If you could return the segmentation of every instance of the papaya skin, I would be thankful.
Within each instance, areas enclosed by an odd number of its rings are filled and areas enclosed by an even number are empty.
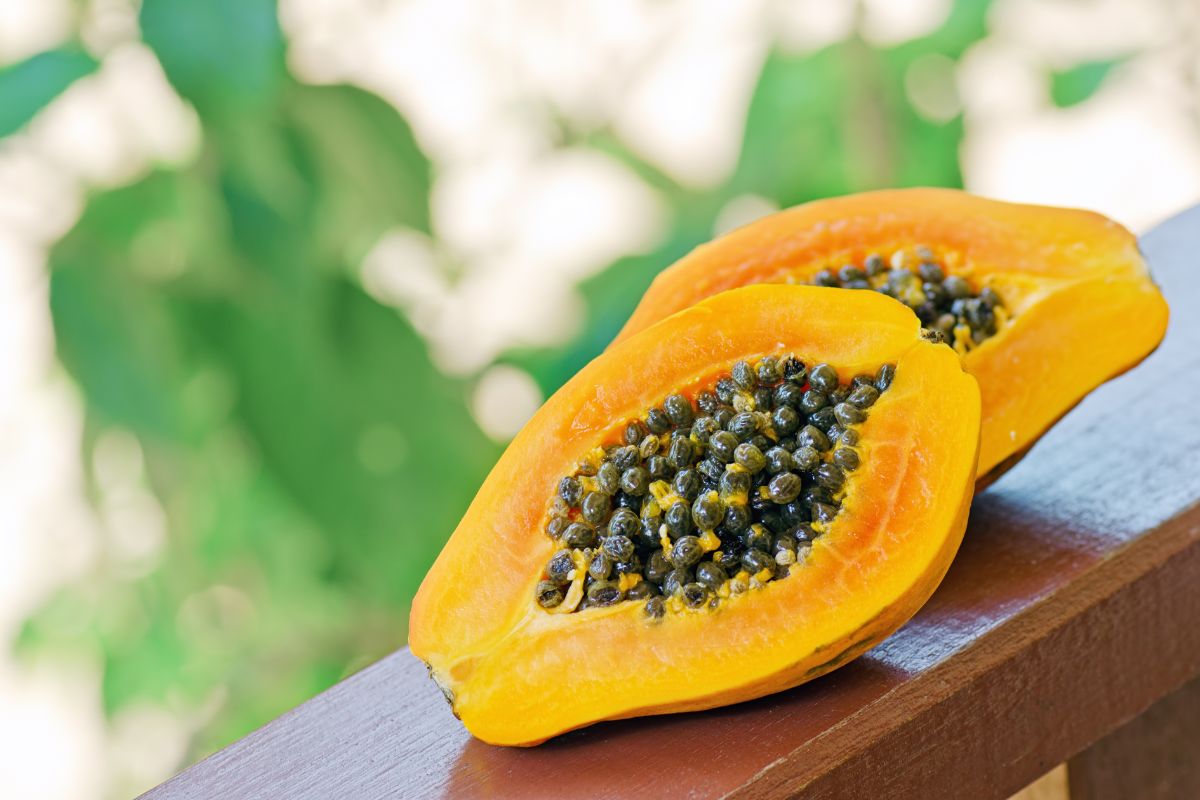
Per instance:
[[[996,335],[963,356],[964,368],[979,380],[984,410],[978,476],[981,489],[1015,464],[1043,433],[1095,387],[1136,365],[1154,350],[1165,334],[1168,308],[1139,253],[1134,235],[1118,224],[1094,212],[999,202],[948,189],[908,189],[871,192],[809,203],[765,217],[700,247],[658,275],[616,340],[620,341],[662,318],[715,293],[751,283],[808,283],[820,269],[861,262],[868,254],[925,244],[947,259],[951,272],[999,292],[1012,318]]]
[[[881,295],[812,286],[749,286],[714,296],[612,346],[560,389],[518,434],[494,468],[417,593],[410,618],[410,645],[451,700],[455,712],[474,736],[494,744],[529,745],[600,720],[703,709],[762,696],[803,683],[863,653],[903,624],[936,589],[963,537],[974,480],[979,438],[980,393],[951,348],[922,339],[918,320],[903,306]],[[739,358],[786,353],[836,366],[842,379],[895,362],[896,378],[859,428],[863,463],[848,479],[842,511],[793,574],[699,611],[670,611],[659,622],[647,618],[639,601],[569,614],[548,614],[533,602],[534,588],[556,546],[544,533],[548,504],[558,482],[590,448],[614,438],[623,425],[676,390],[692,397]]]

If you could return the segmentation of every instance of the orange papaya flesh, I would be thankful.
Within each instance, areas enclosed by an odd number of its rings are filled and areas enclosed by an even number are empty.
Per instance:
[[[995,309],[985,309],[982,332],[970,329],[968,315],[955,315],[946,333],[962,357],[964,368],[979,380],[984,411],[978,476],[982,487],[1015,463],[1050,426],[1098,385],[1135,365],[1156,348],[1165,333],[1168,310],[1128,230],[1101,215],[1086,211],[998,202],[946,189],[910,189],[873,192],[814,202],[771,215],[703,245],[658,276],[617,338],[617,342],[710,295],[746,284],[827,282],[847,264],[862,269],[875,257],[913,271],[916,278],[892,293],[903,300],[924,300],[919,265],[927,260],[971,288],[967,300],[995,299]],[[925,313],[924,324],[937,328],[945,306],[935,314]]]
[[[502,455],[417,593],[410,617],[410,647],[423,661],[473,735],[495,744],[528,745],[600,720],[708,708],[768,694],[805,682],[849,660],[884,638],[916,612],[941,580],[962,538],[974,481],[979,439],[980,392],[950,347],[928,341],[912,312],[880,294],[808,286],[760,285],[720,293],[625,338],[584,368],[540,409]],[[563,598],[544,604],[550,561],[565,546],[546,532],[561,507],[562,477],[593,478],[598,447],[623,443],[626,430],[674,395],[695,402],[741,363],[756,365],[789,357],[808,366],[831,365],[841,386],[892,363],[891,383],[852,425],[859,461],[836,490],[837,512],[807,545],[775,567],[775,576],[734,573],[693,609],[678,585],[670,596],[589,604],[578,597],[586,565],[581,558]],[[579,521],[578,499],[572,498],[570,518]],[[673,544],[663,523],[664,554]]]

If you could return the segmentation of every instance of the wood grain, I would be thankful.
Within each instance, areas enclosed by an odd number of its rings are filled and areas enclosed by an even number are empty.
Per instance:
[[[421,665],[405,650],[388,657],[145,795],[160,800],[169,798],[582,797],[938,797],[1005,798],[1132,719],[1200,673],[1200,415],[1200,273],[1200,207],[1165,223],[1142,243],[1173,310],[1166,341],[1146,363],[1093,393],[1045,437],[1020,464],[976,500],[965,544],[939,591],[908,625],[862,658],[818,681],[769,698],[712,711],[596,725],[530,750],[498,749],[471,739],[457,723]]]
[[[1158,701],[1145,712],[1069,761],[1070,800],[1176,800],[1180,798],[1200,798],[1200,678]]]

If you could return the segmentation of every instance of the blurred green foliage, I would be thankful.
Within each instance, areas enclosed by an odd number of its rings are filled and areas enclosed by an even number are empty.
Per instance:
[[[96,444],[110,430],[128,431],[142,447],[147,481],[167,512],[168,540],[161,564],[133,579],[103,561],[96,573],[61,592],[25,626],[23,647],[84,649],[102,658],[104,700],[111,713],[139,700],[216,710],[191,749],[193,757],[225,744],[404,642],[407,606],[417,585],[500,450],[475,425],[467,408],[469,382],[440,374],[405,316],[372,300],[356,281],[357,264],[384,232],[399,225],[428,233],[431,166],[401,114],[377,96],[352,86],[303,86],[285,68],[283,41],[271,0],[143,0],[141,30],[175,88],[196,109],[204,131],[200,155],[182,168],[158,171],[129,186],[91,197],[80,221],[51,254],[51,305],[59,355],[87,403],[83,462],[93,466]],[[895,47],[875,49],[856,36],[811,54],[772,53],[765,62],[748,111],[742,150],[733,174],[719,187],[699,190],[681,186],[603,130],[564,136],[564,144],[594,147],[622,161],[667,199],[672,217],[659,243],[647,253],[624,257],[580,286],[588,309],[580,335],[556,348],[507,352],[501,359],[527,369],[549,393],[606,345],[657,271],[711,235],[716,216],[732,198],[750,192],[782,205],[888,185],[961,185],[958,155],[963,121],[932,122],[918,114],[907,98],[903,78],[914,60],[936,53],[953,60],[983,35],[987,0],[962,0],[939,31]],[[67,49],[46,53],[0,72],[0,134],[15,130],[74,79],[97,66],[87,54]],[[1093,91],[1103,75],[1090,65],[1055,79],[1068,102]]]
[[[1084,102],[1098,90],[1113,68],[1121,63],[1120,59],[1084,62],[1066,70],[1051,73],[1050,86],[1051,98],[1057,107],[1068,107]]]
[[[64,48],[37,54],[23,61],[0,70],[0,136],[11,134],[30,120],[32,116],[77,79],[93,71],[99,65],[91,56],[76,48]]]
[[[141,22],[174,87],[198,110],[203,127],[203,149],[195,163],[92,198],[77,225],[51,252],[51,305],[59,356],[87,399],[87,451],[90,456],[99,435],[114,427],[134,433],[142,447],[149,481],[166,507],[170,537],[163,564],[132,583],[102,570],[89,584],[67,590],[26,628],[25,645],[71,644],[82,612],[103,666],[103,695],[110,712],[138,699],[200,707],[218,689],[224,694],[219,713],[196,745],[197,753],[217,747],[327,686],[347,671],[404,644],[405,606],[499,449],[473,423],[466,404],[467,386],[435,370],[420,339],[405,318],[367,296],[354,278],[359,260],[385,230],[400,225],[427,231],[430,166],[401,115],[377,96],[350,86],[304,86],[286,73],[273,3],[241,0],[198,4],[185,0],[144,0]],[[249,607],[230,606],[229,596],[250,598]]]

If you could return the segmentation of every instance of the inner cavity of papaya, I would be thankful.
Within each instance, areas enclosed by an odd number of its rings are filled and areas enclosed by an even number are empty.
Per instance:
[[[910,249],[897,249],[887,258],[877,253],[866,255],[861,264],[847,263],[836,269],[829,268],[818,271],[811,279],[812,284],[821,286],[875,290],[897,299],[914,311],[924,326],[962,355],[997,333],[1010,318],[999,294],[991,287],[976,288],[966,278],[952,273],[945,258],[940,258],[928,247],[920,245]]]
[[[559,547],[546,566],[534,592],[536,604],[553,613],[567,613],[625,602],[643,602],[646,616],[661,619],[667,612],[717,607],[724,599],[781,578],[802,565],[813,541],[825,532],[840,512],[849,475],[860,466],[859,425],[895,377],[895,365],[883,363],[873,375],[861,374],[843,382],[831,364],[807,365],[793,355],[736,361],[712,386],[691,398],[675,393],[626,424],[619,440],[604,443],[585,455],[572,475],[563,476],[549,505],[548,535]]]

